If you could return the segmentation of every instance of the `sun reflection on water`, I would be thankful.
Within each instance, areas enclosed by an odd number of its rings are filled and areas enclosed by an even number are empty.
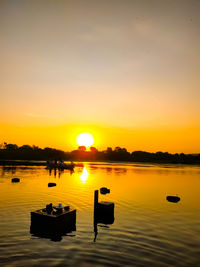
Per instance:
[[[88,179],[89,174],[85,166],[83,169],[82,175],[81,173],[80,178],[80,179],[83,183],[84,182]]]

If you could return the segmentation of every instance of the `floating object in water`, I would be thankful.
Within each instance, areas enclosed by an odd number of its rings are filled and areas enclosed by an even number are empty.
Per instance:
[[[12,181],[14,183],[20,182],[20,179],[18,178],[12,178],[11,182]]]
[[[168,196],[166,197],[167,201],[176,203],[180,201],[180,197],[176,196]]]
[[[106,201],[99,202],[98,199],[98,190],[95,190],[94,193],[94,234],[95,234],[94,238],[94,242],[95,242],[98,234],[98,226],[97,228],[98,223],[109,224],[113,224],[114,222],[114,203],[112,202],[104,202]],[[101,187],[100,191],[102,189]],[[107,191],[107,188],[106,189]],[[110,193],[110,190],[109,191]]]
[[[63,238],[60,237],[68,232],[75,231],[76,229],[76,209],[74,209],[69,206],[63,206],[62,204],[57,206],[53,206],[51,202],[49,205],[46,205],[46,208],[38,210],[31,212],[31,225],[30,230],[31,234],[38,236],[50,238],[55,241],[59,241]]]
[[[56,183],[48,183],[48,187],[52,187],[56,186]]]
[[[105,201],[98,202],[98,190],[95,190],[94,193],[94,214],[95,216],[101,218],[99,217],[106,219],[107,216],[108,220],[109,221],[113,221],[114,223],[114,204],[113,202],[109,202]]]
[[[114,218],[114,203],[112,202],[102,201],[98,203],[97,209],[97,213],[102,216],[102,215],[106,217],[110,217]]]
[[[94,210],[97,211],[99,212],[97,213],[104,213],[102,212],[109,213],[110,213],[112,210],[114,214],[114,204],[113,202],[103,201],[99,202],[99,192],[100,191],[96,190],[94,192]]]
[[[105,194],[110,193],[110,189],[106,188],[107,187],[102,187],[101,189],[100,187],[100,192],[101,194]]]

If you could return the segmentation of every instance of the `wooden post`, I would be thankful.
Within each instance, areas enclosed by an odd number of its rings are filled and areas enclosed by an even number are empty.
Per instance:
[[[94,193],[94,209],[96,209],[98,205],[98,190],[95,190]]]
[[[97,233],[98,235],[97,222],[97,215],[98,201],[98,190],[95,190],[94,193],[94,234],[95,234],[94,238],[94,242],[96,241]]]

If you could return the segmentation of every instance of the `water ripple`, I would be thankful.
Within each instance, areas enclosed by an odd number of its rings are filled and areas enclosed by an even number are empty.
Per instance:
[[[11,184],[11,173],[5,171],[0,177],[2,192],[0,196],[0,262],[2,266],[110,266],[200,266],[199,256],[200,250],[200,229],[199,224],[200,214],[198,197],[200,193],[199,169],[180,168],[169,166],[105,163],[92,163],[87,165],[89,176],[84,183],[80,180],[80,170],[71,175],[67,171],[59,177],[49,176],[48,171],[43,168],[16,169],[15,177],[21,177],[21,182],[17,184]],[[77,218],[76,231],[62,236],[61,242],[52,242],[51,239],[34,236],[30,234],[30,212],[44,206],[49,202],[68,204],[77,208]],[[94,243],[93,206],[93,190],[102,186],[111,186],[111,193],[108,197],[100,195],[99,199],[113,201],[115,205],[115,220],[113,225],[105,225],[97,224],[98,233]],[[167,192],[178,192],[184,200],[177,204],[167,203],[166,198]],[[48,188],[48,182],[56,182],[57,186],[53,188]],[[188,181],[189,172],[191,176]]]

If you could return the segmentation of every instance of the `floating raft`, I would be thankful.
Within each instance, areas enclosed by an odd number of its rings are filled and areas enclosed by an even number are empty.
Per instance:
[[[76,228],[76,209],[74,209],[68,206],[61,208],[53,206],[52,209],[48,209],[49,204],[48,206],[47,204],[47,208],[38,210],[31,212],[31,233],[38,233],[43,232],[52,234],[63,233],[67,232],[72,231]]]

